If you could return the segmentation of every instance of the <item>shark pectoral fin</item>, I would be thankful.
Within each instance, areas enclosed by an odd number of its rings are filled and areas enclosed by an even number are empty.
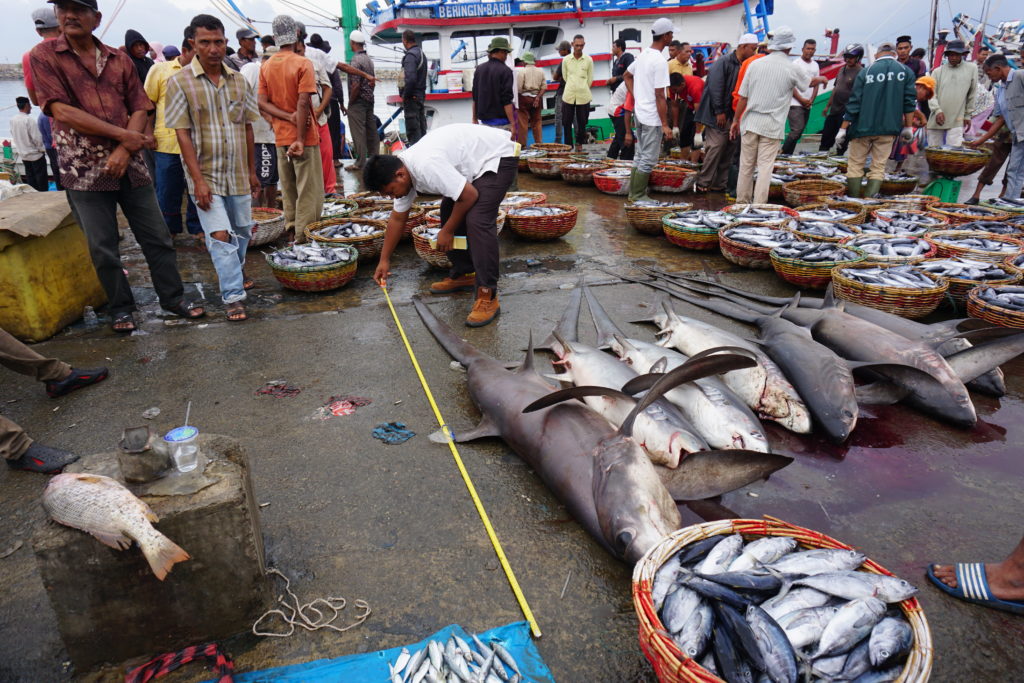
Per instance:
[[[1005,329],[1011,332],[1011,336],[1003,336],[995,340],[963,350],[946,357],[946,361],[963,382],[971,381],[1024,353],[1024,333],[1008,328],[997,328],[1001,330]]]
[[[576,386],[551,393],[535,401],[524,408],[522,413],[529,413],[573,399],[581,399],[588,396],[608,396],[630,400],[635,400],[624,393],[607,387],[591,386]]]
[[[662,357],[655,362],[649,369],[648,374],[663,374],[667,370],[668,362],[667,357]]]
[[[647,374],[637,376],[633,378],[621,388],[623,393],[633,396],[649,389],[662,377],[663,373],[652,372]]]
[[[497,426],[494,424],[489,416],[485,415],[474,429],[462,431],[452,431],[455,443],[463,443],[482,438],[495,437],[500,437],[501,433]]]
[[[855,393],[858,403],[869,405],[892,405],[907,397],[912,392],[898,383],[901,375],[905,381],[918,380],[937,383],[939,381],[934,376],[918,368],[904,364],[868,361],[845,361],[852,372],[865,369],[881,371],[883,375],[887,372],[890,379],[895,381],[884,379],[856,387]]]
[[[702,500],[724,494],[765,478],[790,464],[793,459],[787,456],[743,450],[723,450],[719,451],[702,451],[688,455],[675,470],[660,466],[655,468],[663,484],[676,501]]]
[[[881,380],[869,384],[857,386],[855,390],[856,399],[859,404],[872,405],[893,405],[909,395],[909,391],[888,381]]]

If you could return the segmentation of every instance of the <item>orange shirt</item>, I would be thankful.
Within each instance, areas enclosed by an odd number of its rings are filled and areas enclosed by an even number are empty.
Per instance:
[[[736,84],[732,92],[732,106],[734,113],[739,101],[739,91],[748,67],[755,61],[760,58],[766,56],[765,54],[755,54],[743,62],[737,76]]]
[[[308,93],[312,94],[316,92],[316,82],[313,64],[310,60],[291,51],[282,51],[274,55],[261,66],[259,76],[259,94],[265,96],[271,103],[287,112],[295,112],[297,107],[299,93]],[[274,117],[273,122],[276,147],[287,147],[297,139],[297,128],[293,123]],[[304,145],[317,145],[319,141],[319,129],[310,117],[306,129]]]

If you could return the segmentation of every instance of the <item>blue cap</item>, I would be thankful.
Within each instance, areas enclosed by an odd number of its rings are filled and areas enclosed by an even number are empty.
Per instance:
[[[164,437],[165,441],[173,443],[181,442],[190,440],[197,436],[199,431],[196,427],[185,425],[187,426],[178,427],[167,433]]]

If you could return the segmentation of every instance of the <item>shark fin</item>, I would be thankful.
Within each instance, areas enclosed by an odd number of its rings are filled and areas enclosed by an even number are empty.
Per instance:
[[[522,412],[529,413],[573,399],[581,399],[588,396],[606,396],[634,401],[634,399],[622,392],[607,387],[589,386],[577,386],[556,391],[537,400],[525,407]]]
[[[744,450],[722,450],[718,451],[702,451],[690,454],[675,469],[659,466],[655,467],[660,479],[675,501],[686,501],[703,500],[724,494],[765,478],[790,464],[794,458],[782,455]]]
[[[578,339],[577,330],[582,301],[583,276],[581,276],[577,287],[572,291],[567,307],[553,331],[535,349],[553,351],[559,334],[566,340],[574,341]]]
[[[974,380],[991,370],[1011,360],[1024,353],[1024,333],[1008,328],[997,328],[1011,332],[1011,336],[1005,336],[981,345],[976,345],[958,352],[946,357],[946,361],[962,381],[966,383]]]
[[[455,443],[463,443],[472,441],[480,438],[497,437],[501,436],[500,430],[494,425],[489,416],[484,415],[476,427],[469,430],[456,432],[452,431]]]
[[[857,386],[855,390],[856,399],[858,403],[868,405],[893,405],[909,395],[909,391],[890,382],[884,380],[880,380],[869,384]]]
[[[529,333],[528,347],[521,365],[519,365],[517,371],[521,373],[530,373],[535,372],[535,353],[532,329]]]
[[[584,286],[583,290],[597,333],[597,347],[601,349],[607,349],[616,336],[625,337],[625,334],[617,327],[593,293],[589,287]]]

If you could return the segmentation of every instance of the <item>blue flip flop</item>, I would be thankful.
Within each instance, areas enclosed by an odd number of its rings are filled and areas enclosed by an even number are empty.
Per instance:
[[[955,563],[954,568],[958,587],[952,588],[936,577],[933,570],[935,565],[928,565],[927,576],[939,589],[953,597],[967,602],[998,610],[1020,615],[1024,615],[1024,602],[1005,601],[991,595],[989,589],[985,567],[984,563]]]

